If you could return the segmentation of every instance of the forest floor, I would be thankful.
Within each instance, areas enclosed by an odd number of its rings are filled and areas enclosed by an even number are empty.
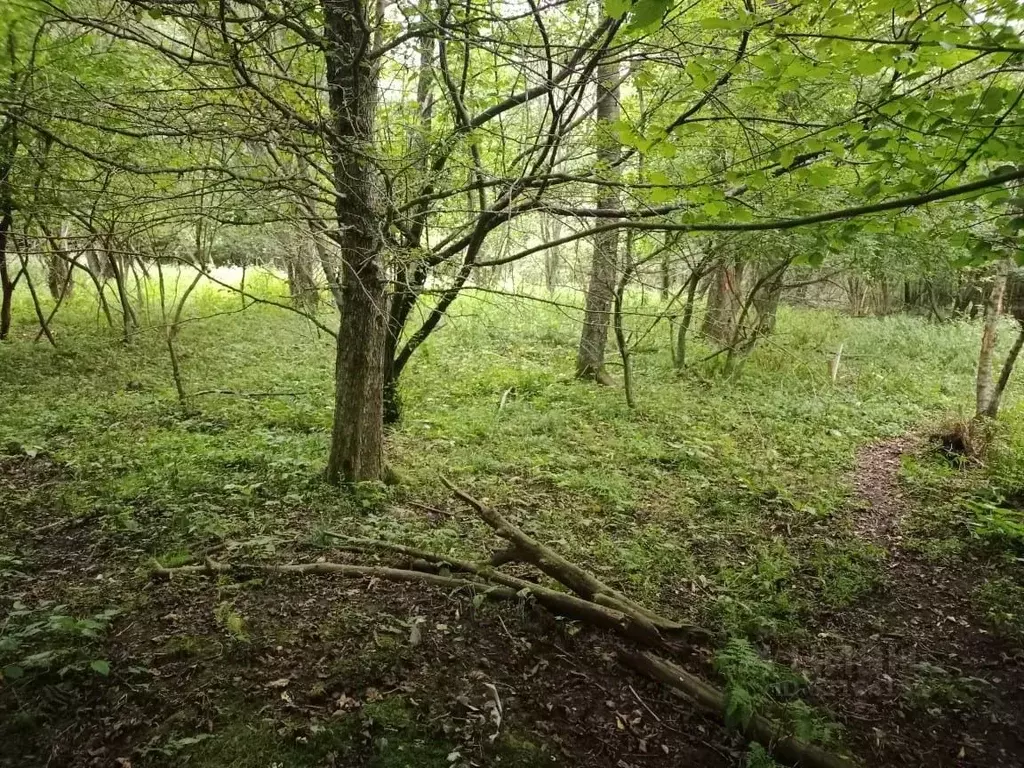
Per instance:
[[[174,405],[158,337],[128,349],[82,332],[58,351],[20,341],[0,347],[0,511],[0,600],[0,766],[369,766],[373,768],[491,766],[770,766],[734,732],[617,664],[618,639],[520,606],[493,604],[425,588],[322,577],[151,579],[153,558],[171,566],[216,547],[224,560],[294,562],[352,557],[332,548],[324,530],[389,539],[462,556],[481,556],[495,541],[436,479],[443,472],[560,551],[661,612],[698,622],[715,632],[716,646],[686,661],[691,669],[785,714],[797,732],[872,766],[1012,766],[1024,762],[1023,504],[1024,406],[1013,396],[985,463],[950,461],[926,436],[969,396],[975,327],[913,320],[843,319],[823,312],[784,311],[777,346],[767,345],[731,380],[705,369],[677,379],[661,356],[638,356],[639,408],[630,412],[618,391],[570,381],[573,324],[555,313],[518,320],[514,311],[471,305],[424,352],[405,388],[406,417],[387,445],[403,485],[340,494],[317,479],[329,424],[329,343],[284,317],[254,309],[185,327],[182,358],[194,389],[301,393],[280,397],[208,396],[187,412]],[[827,354],[845,339],[848,362],[835,387],[828,382]]]

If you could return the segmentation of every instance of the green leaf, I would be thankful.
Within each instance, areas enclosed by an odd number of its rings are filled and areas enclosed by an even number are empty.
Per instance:
[[[104,676],[108,675],[110,671],[110,665],[108,661],[104,660],[94,660],[90,662],[89,667],[94,671]]]
[[[605,14],[612,19],[619,19],[630,9],[630,0],[605,0],[604,4]]]
[[[640,0],[633,7],[629,27],[629,31],[645,31],[659,24],[672,5],[672,0]]]
[[[4,679],[9,680],[15,680],[23,677],[24,671],[21,667],[14,665],[5,666],[0,672],[0,676]]]
[[[883,67],[883,62],[873,55],[859,57],[855,64],[855,68],[858,73],[867,76],[873,75],[879,72]]]
[[[865,198],[871,198],[877,195],[881,190],[881,180],[875,178],[868,181],[860,191],[861,196]]]
[[[674,199],[675,195],[672,189],[664,187],[658,187],[653,189],[650,195],[651,202],[658,203],[667,203]]]
[[[704,29],[736,29],[742,27],[742,23],[737,20],[727,19],[719,17],[706,17],[699,22]]]

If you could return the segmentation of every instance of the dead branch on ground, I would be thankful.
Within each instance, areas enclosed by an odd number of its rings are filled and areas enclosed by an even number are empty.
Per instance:
[[[308,575],[317,574],[405,583],[417,583],[448,590],[463,590],[481,599],[530,601],[555,615],[611,631],[627,641],[647,649],[643,652],[621,651],[620,661],[721,719],[725,718],[727,694],[663,657],[709,646],[713,635],[699,627],[666,618],[638,604],[529,535],[501,515],[442,477],[442,481],[509,545],[480,561],[470,561],[392,542],[327,532],[323,535],[337,542],[336,549],[361,555],[385,553],[406,558],[403,567],[326,562],[282,564],[216,562],[209,554],[203,562],[169,567],[155,563],[153,577],[169,579],[177,575],[254,574]],[[763,745],[775,758],[788,764],[808,768],[852,768],[853,762],[790,736],[780,723],[755,713],[741,729],[744,736]],[[503,571],[499,567],[509,563],[527,564],[570,591],[566,592]]]

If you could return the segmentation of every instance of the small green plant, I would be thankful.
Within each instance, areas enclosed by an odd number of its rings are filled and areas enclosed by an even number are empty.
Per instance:
[[[33,608],[17,600],[12,606],[6,622],[0,630],[0,677],[5,680],[17,680],[33,674],[56,670],[60,676],[87,670],[105,676],[110,672],[109,662],[96,656],[96,642],[107,629],[111,620],[119,613],[118,609],[111,608],[89,617],[79,618],[69,614],[65,605],[44,601]]]
[[[976,592],[976,597],[983,608],[989,621],[1001,632],[1012,637],[1024,638],[1024,587],[1009,577],[1003,576],[986,581]]]
[[[911,703],[934,714],[945,708],[955,709],[973,706],[989,683],[979,678],[965,677],[954,671],[926,662],[920,662],[914,665],[914,680],[908,692],[908,697]]]
[[[223,602],[218,605],[215,616],[218,623],[232,638],[240,642],[248,642],[250,638],[247,631],[244,617],[234,609],[234,606],[229,602]]]
[[[778,768],[779,764],[773,759],[764,747],[756,743],[751,743],[744,760],[744,768]]]
[[[839,728],[812,707],[796,697],[806,685],[806,680],[788,668],[762,658],[745,638],[733,638],[715,655],[714,668],[726,681],[726,719],[729,726],[743,728],[755,714],[762,712],[777,719],[799,738],[809,741],[834,742]]]
[[[973,513],[973,517],[967,524],[979,538],[985,539],[997,544],[1024,549],[1024,510],[1009,508],[1001,503],[982,499],[969,499],[966,503],[967,508]]]

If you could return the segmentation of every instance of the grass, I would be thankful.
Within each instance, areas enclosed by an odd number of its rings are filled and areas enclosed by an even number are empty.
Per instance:
[[[207,318],[184,324],[178,343],[187,389],[279,394],[257,398],[214,394],[197,396],[188,412],[178,406],[160,330],[142,330],[126,347],[115,332],[99,325],[87,295],[75,296],[55,322],[58,348],[33,343],[30,307],[17,305],[14,339],[0,346],[0,450],[52,457],[68,469],[67,481],[55,495],[42,492],[23,501],[53,516],[100,513],[110,533],[130,535],[141,553],[175,564],[223,539],[254,541],[255,552],[271,554],[280,539],[329,529],[398,540],[463,555],[483,552],[493,543],[484,528],[462,514],[433,521],[404,500],[454,508],[440,473],[516,518],[527,529],[651,605],[698,620],[727,636],[765,640],[797,635],[816,612],[847,607],[875,586],[882,575],[881,553],[852,532],[849,476],[858,447],[971,411],[978,326],[968,323],[933,324],[914,317],[852,318],[828,311],[782,307],[777,330],[730,379],[698,364],[679,376],[672,368],[666,339],[635,355],[637,409],[627,408],[621,390],[577,383],[572,378],[579,317],[561,308],[507,299],[461,298],[446,325],[422,347],[402,380],[405,420],[388,438],[389,459],[404,481],[398,488],[369,486],[348,493],[326,486],[320,477],[328,446],[332,401],[333,340],[290,312],[254,304],[241,313],[239,298],[206,283],[196,293],[186,317]],[[1012,384],[990,463],[962,471],[931,455],[906,460],[903,475],[928,512],[912,521],[914,544],[935,558],[961,557],[966,548],[995,547],[1009,563],[1021,542],[1019,500],[1024,497],[1024,407]],[[265,734],[256,739],[240,717],[237,734],[188,745],[200,765],[245,765],[243,744],[282,764],[317,765],[330,751],[343,754],[351,735],[342,724],[299,742]],[[390,719],[383,710],[370,719],[379,725],[373,766],[445,765],[449,747]],[[982,592],[995,623],[1017,630],[1022,619],[1006,596],[1020,586],[999,576]],[[226,601],[218,615],[225,641],[246,642],[246,620]],[[833,385],[827,366],[839,344],[844,345],[843,365]],[[531,747],[519,745],[502,764],[530,764]],[[278,299],[284,287],[266,279],[254,289]],[[647,312],[657,307],[633,296],[633,311]],[[695,340],[691,360],[708,353]]]
[[[98,326],[88,296],[79,298],[58,317],[58,349],[18,339],[0,348],[0,444],[49,454],[72,468],[74,481],[59,502],[74,513],[103,508],[108,526],[146,531],[152,553],[179,557],[214,539],[281,534],[281,521],[300,516],[304,522],[463,550],[479,545],[483,532],[461,518],[437,526],[421,515],[394,515],[389,508],[404,495],[440,505],[448,497],[437,477],[442,473],[522,518],[525,526],[600,571],[621,575],[642,599],[676,604],[703,590],[702,617],[738,634],[792,630],[816,602],[840,607],[871,586],[877,558],[847,530],[848,476],[857,447],[967,409],[971,400],[977,328],[969,324],[933,324],[911,317],[856,319],[829,312],[782,308],[777,333],[752,355],[739,374],[726,380],[699,367],[677,377],[666,349],[636,356],[638,409],[627,409],[620,391],[573,382],[576,318],[560,308],[507,300],[462,298],[447,325],[424,346],[402,382],[406,421],[389,438],[390,459],[406,482],[399,490],[371,489],[349,496],[320,484],[331,414],[332,340],[295,315],[259,304],[239,313],[239,298],[205,284],[191,307],[192,316],[221,315],[183,326],[179,342],[188,389],[289,394],[259,399],[212,394],[196,398],[193,413],[178,408],[159,331],[143,331],[127,349],[111,331]],[[828,361],[841,342],[845,352],[837,385],[829,382]],[[1012,397],[1006,414],[1011,436],[1024,411]],[[31,334],[27,307],[19,305],[15,328]],[[263,291],[279,297],[283,287],[265,281]]]

